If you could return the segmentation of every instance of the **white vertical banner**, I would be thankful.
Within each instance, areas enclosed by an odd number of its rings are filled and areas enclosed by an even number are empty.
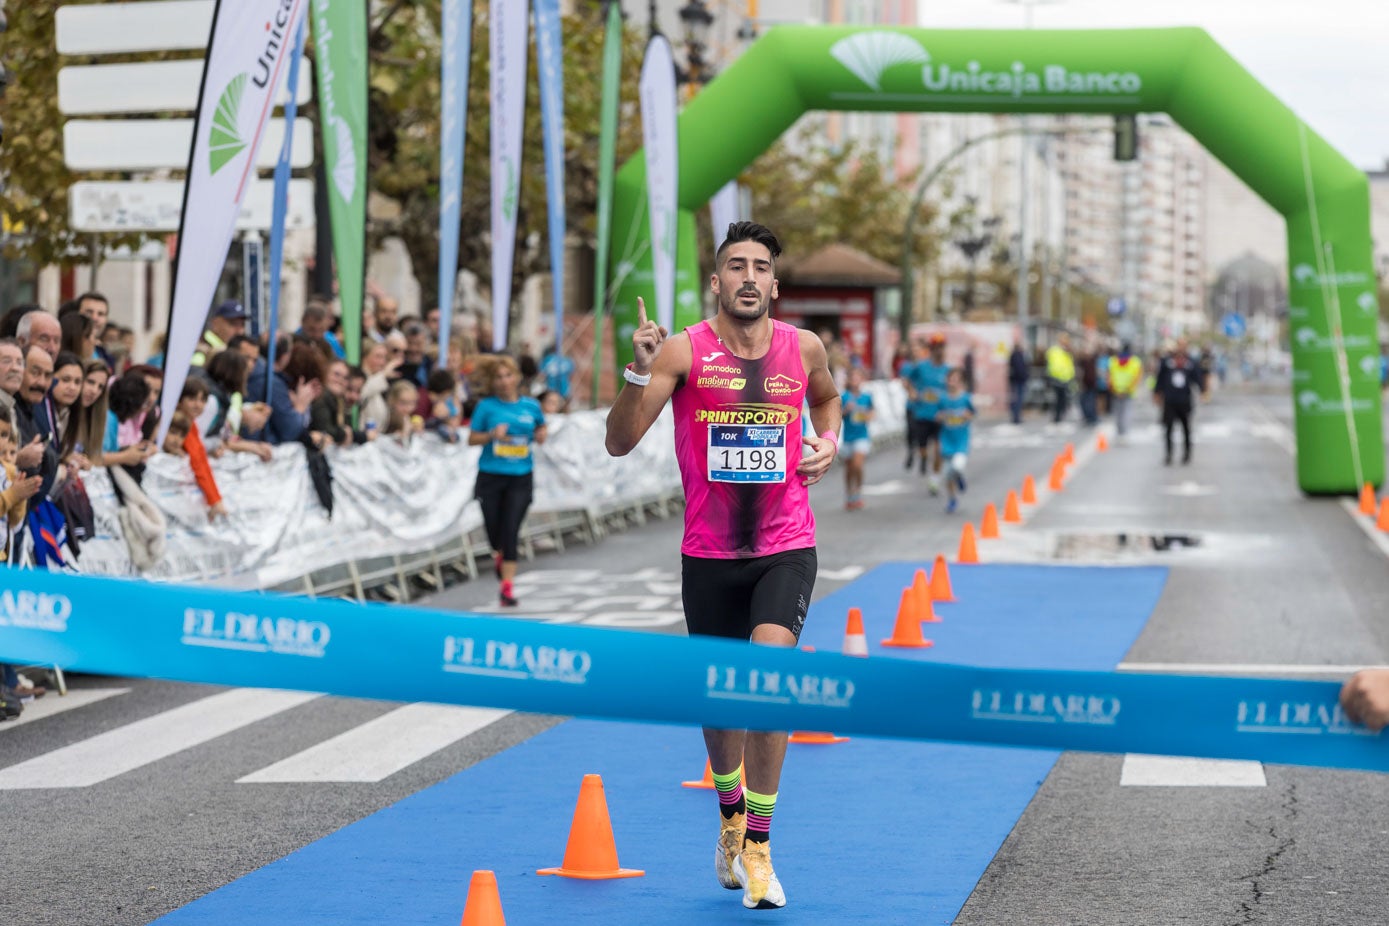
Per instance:
[[[490,44],[492,296],[493,310],[493,350],[502,350],[506,347],[509,324],[515,235],[518,208],[524,115],[529,0],[490,0],[489,17]]]
[[[674,302],[677,230],[678,177],[677,130],[677,93],[674,64],[670,44],[663,35],[657,34],[648,42],[642,67],[639,86],[646,174],[650,238],[653,255],[654,281],[658,323],[669,331],[674,329]]]
[[[179,232],[174,283],[169,319],[158,441],[161,445],[176,408],[222,272],[244,195],[256,176],[256,159],[277,93],[283,82],[308,0],[219,0],[214,11],[193,135]]]
[[[723,186],[710,201],[712,236],[715,242],[715,254],[722,245],[726,237],[729,224],[744,220],[741,204],[742,200],[741,193],[736,178]]]

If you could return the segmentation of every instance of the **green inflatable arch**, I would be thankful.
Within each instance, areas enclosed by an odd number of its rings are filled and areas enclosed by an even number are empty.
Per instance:
[[[1201,29],[1046,31],[990,31],[783,25],[769,31],[687,105],[679,118],[679,206],[676,296],[676,329],[698,322],[704,281],[699,278],[694,216],[723,184],[735,177],[808,110],[1042,113],[1167,113],[1286,218],[1299,485],[1307,493],[1346,493],[1383,479],[1377,333],[1367,177],[1297,118]],[[615,330],[620,364],[629,361],[638,295],[652,298],[643,157],[638,153],[616,177],[612,248]]]

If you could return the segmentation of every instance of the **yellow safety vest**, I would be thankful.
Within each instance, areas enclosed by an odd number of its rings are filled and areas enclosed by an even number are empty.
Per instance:
[[[1130,356],[1127,362],[1121,362],[1118,357],[1111,357],[1109,361],[1109,375],[1111,392],[1116,395],[1133,395],[1136,391],[1138,385],[1142,378],[1143,367],[1140,358],[1136,354]]]
[[[1049,377],[1057,382],[1068,383],[1074,379],[1075,373],[1074,361],[1070,353],[1058,345],[1054,345],[1046,350],[1047,372]]]

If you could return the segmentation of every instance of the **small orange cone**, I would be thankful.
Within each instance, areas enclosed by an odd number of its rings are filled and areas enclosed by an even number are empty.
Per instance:
[[[1069,465],[1074,463],[1074,444],[1069,442],[1064,445],[1062,456],[1065,463]]]
[[[1007,493],[1005,504],[1003,519],[1005,523],[1010,523],[1015,524],[1022,523],[1019,500],[1015,491],[1010,489]]]
[[[921,622],[918,616],[912,588],[903,589],[898,613],[892,637],[882,641],[881,645],[890,647],[911,648],[924,648],[932,646],[933,642],[924,638],[921,631]]]
[[[685,788],[711,790],[716,788],[712,776],[712,771],[710,762],[707,759],[702,780],[681,781],[681,786]]]
[[[1374,491],[1370,483],[1366,482],[1362,487],[1360,494],[1359,505],[1359,510],[1361,514],[1369,516],[1374,516],[1377,508]]]
[[[1022,486],[1021,501],[1025,504],[1033,505],[1037,504],[1037,499],[1035,482],[1032,475],[1028,474],[1024,478]]]
[[[489,870],[475,870],[472,876],[460,926],[506,926],[494,872]]]
[[[1053,464],[1049,474],[1048,487],[1052,492],[1058,492],[1063,489],[1064,481],[1064,464],[1059,458]]]
[[[1096,446],[1098,452],[1106,452],[1109,448],[1109,444],[1106,436],[1102,433],[1097,436]]]
[[[793,731],[788,738],[788,743],[819,745],[827,745],[847,741],[849,737],[841,737],[829,732]],[[813,646],[802,646],[801,649],[806,652],[816,652]]]
[[[980,539],[995,539],[1000,538],[999,525],[996,506],[991,502],[985,506],[981,522]]]
[[[1389,532],[1389,497],[1387,497],[1380,504],[1376,525],[1379,530]]]
[[[863,626],[861,609],[854,607],[849,609],[842,651],[844,655],[867,657],[869,653]]]
[[[957,557],[957,564],[979,564],[974,528],[972,522],[966,522],[963,526]]]
[[[635,877],[644,875],[644,871],[619,868],[615,842],[601,778],[598,774],[586,774],[583,778],[563,861],[560,867],[537,870],[539,875],[556,875],[587,880],[596,880]]]
[[[929,580],[926,571],[918,568],[915,572],[911,589],[915,597],[916,616],[920,621],[930,623],[940,622],[940,618],[935,615],[932,605],[932,599]]]
[[[933,601],[944,602],[954,602],[956,599],[954,595],[946,561],[944,555],[938,555],[934,562],[930,580],[930,593]]]

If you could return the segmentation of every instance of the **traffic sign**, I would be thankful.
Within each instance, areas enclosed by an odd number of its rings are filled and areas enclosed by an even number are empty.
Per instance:
[[[1243,315],[1237,312],[1228,312],[1221,318],[1221,329],[1225,336],[1232,339],[1237,339],[1243,337],[1247,330],[1247,324]]]

